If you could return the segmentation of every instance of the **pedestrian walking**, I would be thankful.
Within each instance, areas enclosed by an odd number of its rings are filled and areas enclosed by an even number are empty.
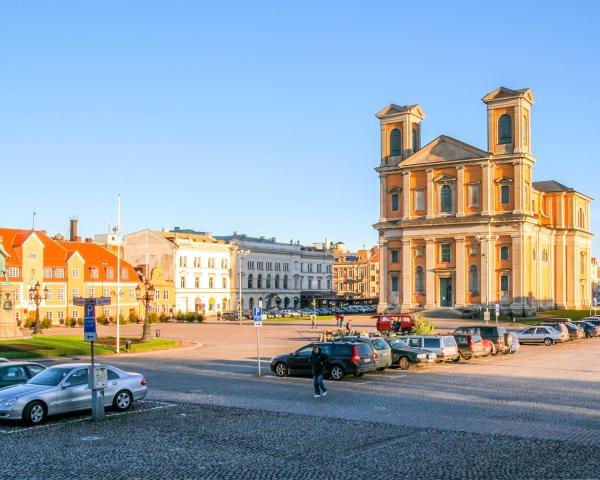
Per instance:
[[[349,319],[346,324],[346,330],[347,334],[350,334],[351,332],[351,320]]]
[[[335,317],[336,321],[336,325],[337,327],[341,327],[342,326],[341,321],[341,314],[338,312],[336,312]]]
[[[344,324],[345,317],[346,316],[342,313],[340,317],[340,328],[342,328]]]
[[[218,311],[217,314],[217,320],[220,321],[221,319],[221,311]]]
[[[315,393],[314,398],[318,398],[323,397],[327,395],[327,391],[324,384],[324,359],[318,346],[314,346],[312,351],[310,359]]]
[[[316,328],[316,318],[314,314],[311,314],[310,319],[311,317],[311,330]]]

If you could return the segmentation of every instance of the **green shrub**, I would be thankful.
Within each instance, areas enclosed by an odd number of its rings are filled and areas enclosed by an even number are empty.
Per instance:
[[[164,313],[164,312],[159,315],[159,322],[163,323],[168,321],[169,320],[169,316]]]
[[[137,323],[139,321],[139,317],[137,315],[132,313],[132,314],[129,315],[129,320],[128,318],[129,323]]]
[[[97,317],[96,321],[98,322],[96,323],[103,325],[107,325],[109,324],[109,320],[106,316],[102,315],[98,317]]]
[[[83,326],[83,320],[82,318],[78,318],[76,321],[78,326]]]
[[[51,328],[52,324],[52,321],[48,319],[44,318],[40,320],[42,330],[43,329],[47,329]],[[35,325],[35,319],[29,318],[27,318],[24,323],[24,328],[33,329]]]
[[[52,325],[52,321],[49,319],[45,318],[41,320],[42,329],[50,329]]]
[[[431,321],[425,318],[421,315],[417,315],[415,319],[415,324],[411,331],[412,334],[419,335],[431,335],[435,333],[435,328]]]
[[[75,327],[77,323],[75,319],[71,318],[67,318],[65,321],[65,326],[68,327],[73,328]]]
[[[152,312],[148,314],[148,319],[150,323],[157,323],[159,320],[159,315],[154,312]]]
[[[175,317],[177,321],[183,321],[184,319],[184,314],[180,311],[179,310],[175,316]]]

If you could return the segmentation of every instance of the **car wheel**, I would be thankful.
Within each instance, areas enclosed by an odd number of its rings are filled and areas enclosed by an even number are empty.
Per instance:
[[[276,364],[275,368],[275,372],[278,377],[284,377],[288,376],[289,370],[288,372],[288,368],[286,364],[282,362],[280,362]]]
[[[544,343],[546,346],[550,346],[553,345],[554,342],[553,341],[551,338],[546,338],[544,339]]]
[[[401,370],[409,370],[411,367],[411,363],[409,358],[407,357],[401,357],[398,362],[398,365]]]
[[[338,365],[336,365],[331,368],[330,375],[333,380],[338,381],[342,380],[344,375],[344,371],[342,367]]]
[[[24,423],[28,425],[39,425],[45,420],[46,416],[46,410],[45,406],[42,402],[38,401],[33,401],[28,404],[24,409],[22,418]]]
[[[471,354],[461,354],[462,358],[467,361],[472,359],[473,357],[473,355]]]
[[[459,362],[461,357],[460,354],[458,355],[454,358],[451,360],[455,363]]]
[[[591,338],[591,336],[590,332],[587,332],[586,330],[585,334],[585,338]]]
[[[490,353],[490,355],[495,356],[498,354],[498,350],[496,348],[494,344],[492,344],[492,349]]]
[[[384,371],[386,367],[381,367],[376,369],[378,370],[376,371],[380,372]]]
[[[133,402],[133,397],[130,391],[124,390],[120,390],[115,396],[113,400],[113,407],[118,411],[124,411],[128,410],[131,406]]]

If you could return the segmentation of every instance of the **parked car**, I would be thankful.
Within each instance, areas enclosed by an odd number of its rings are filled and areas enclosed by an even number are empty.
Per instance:
[[[561,335],[561,340],[559,341],[565,342],[570,340],[571,336],[567,327],[565,323],[561,322],[553,322],[547,321],[549,322],[542,322],[538,325],[548,326],[559,332]]]
[[[88,386],[88,368],[90,364],[80,363],[55,365],[46,369],[37,374],[26,383],[7,387],[0,390],[0,419],[7,420],[20,420],[27,424],[34,425],[42,423],[47,417],[53,415],[91,409],[91,391]],[[104,403],[106,407],[112,407],[119,411],[124,411],[130,408],[133,403],[144,398],[147,392],[146,378],[142,374],[126,372],[110,365],[106,365],[108,372],[108,386],[105,390]]]
[[[227,312],[223,312],[221,318],[224,320],[231,321],[235,321],[239,320],[239,316],[238,312],[230,311],[225,311]]]
[[[34,376],[46,368],[42,365],[36,363],[26,362],[14,361],[12,362],[3,362],[0,368],[0,388],[24,383],[31,379]]]
[[[270,367],[275,374],[280,377],[291,375],[311,375],[310,355],[314,346],[319,346],[325,359],[325,375],[337,381],[342,380],[345,375],[350,374],[357,376],[376,370],[376,366],[373,349],[367,343],[361,342],[316,342],[307,345],[293,352],[275,357],[271,360]]]
[[[575,340],[585,338],[585,331],[583,327],[572,322],[566,322],[565,325],[569,331],[569,335],[571,340]]]
[[[506,337],[506,342],[509,347],[509,353],[513,354],[517,352],[520,348],[520,344],[519,340],[517,336],[514,332],[507,332]]]
[[[374,352],[376,366],[378,371],[382,371],[391,366],[392,364],[392,352],[390,347],[386,341],[382,338],[358,336],[343,336],[335,341],[354,342],[364,342],[370,345]]]
[[[460,355],[463,359],[468,360],[477,357],[485,356],[489,354],[486,350],[483,340],[480,335],[466,334],[453,334],[457,344]]]
[[[514,332],[520,343],[543,343],[548,346],[558,342],[562,342],[563,338],[561,333],[553,328],[548,326],[535,326]]]
[[[0,358],[0,362],[9,362],[9,360],[5,358],[1,357]]]
[[[425,349],[436,353],[436,362],[440,363],[446,361],[451,361],[458,362],[460,359],[460,355],[456,341],[454,337],[450,335],[435,335],[431,336],[423,335],[408,335],[410,336],[400,337],[406,339],[409,346]]]
[[[491,341],[483,338],[482,340],[486,354],[485,356],[491,355],[491,354],[494,349],[494,347]]]
[[[413,314],[383,314],[372,317],[372,318],[376,318],[376,327],[379,332],[385,333],[392,332],[405,334],[406,333],[410,333],[415,324],[415,319]]]
[[[590,321],[581,320],[581,321],[572,322],[576,325],[581,326],[584,330],[585,337],[588,338],[595,337],[600,335],[600,319],[596,325]]]
[[[509,347],[506,342],[506,337],[507,331],[505,327],[499,326],[478,326],[466,326],[460,327],[454,330],[453,334],[468,334],[479,335],[484,339],[490,340],[492,342],[493,348],[491,355],[495,355],[500,352],[504,354],[509,353]]]
[[[386,339],[386,341],[391,348],[392,356],[392,363],[398,365],[399,368],[403,370],[408,370],[414,365],[430,364],[436,362],[436,353],[417,347],[410,347],[405,339],[391,337]]]

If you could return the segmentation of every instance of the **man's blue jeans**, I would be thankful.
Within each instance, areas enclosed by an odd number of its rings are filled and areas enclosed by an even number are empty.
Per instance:
[[[320,395],[322,393],[326,392],[326,389],[324,383],[324,378],[323,374],[318,374],[313,376],[313,380],[315,392],[316,395]]]

